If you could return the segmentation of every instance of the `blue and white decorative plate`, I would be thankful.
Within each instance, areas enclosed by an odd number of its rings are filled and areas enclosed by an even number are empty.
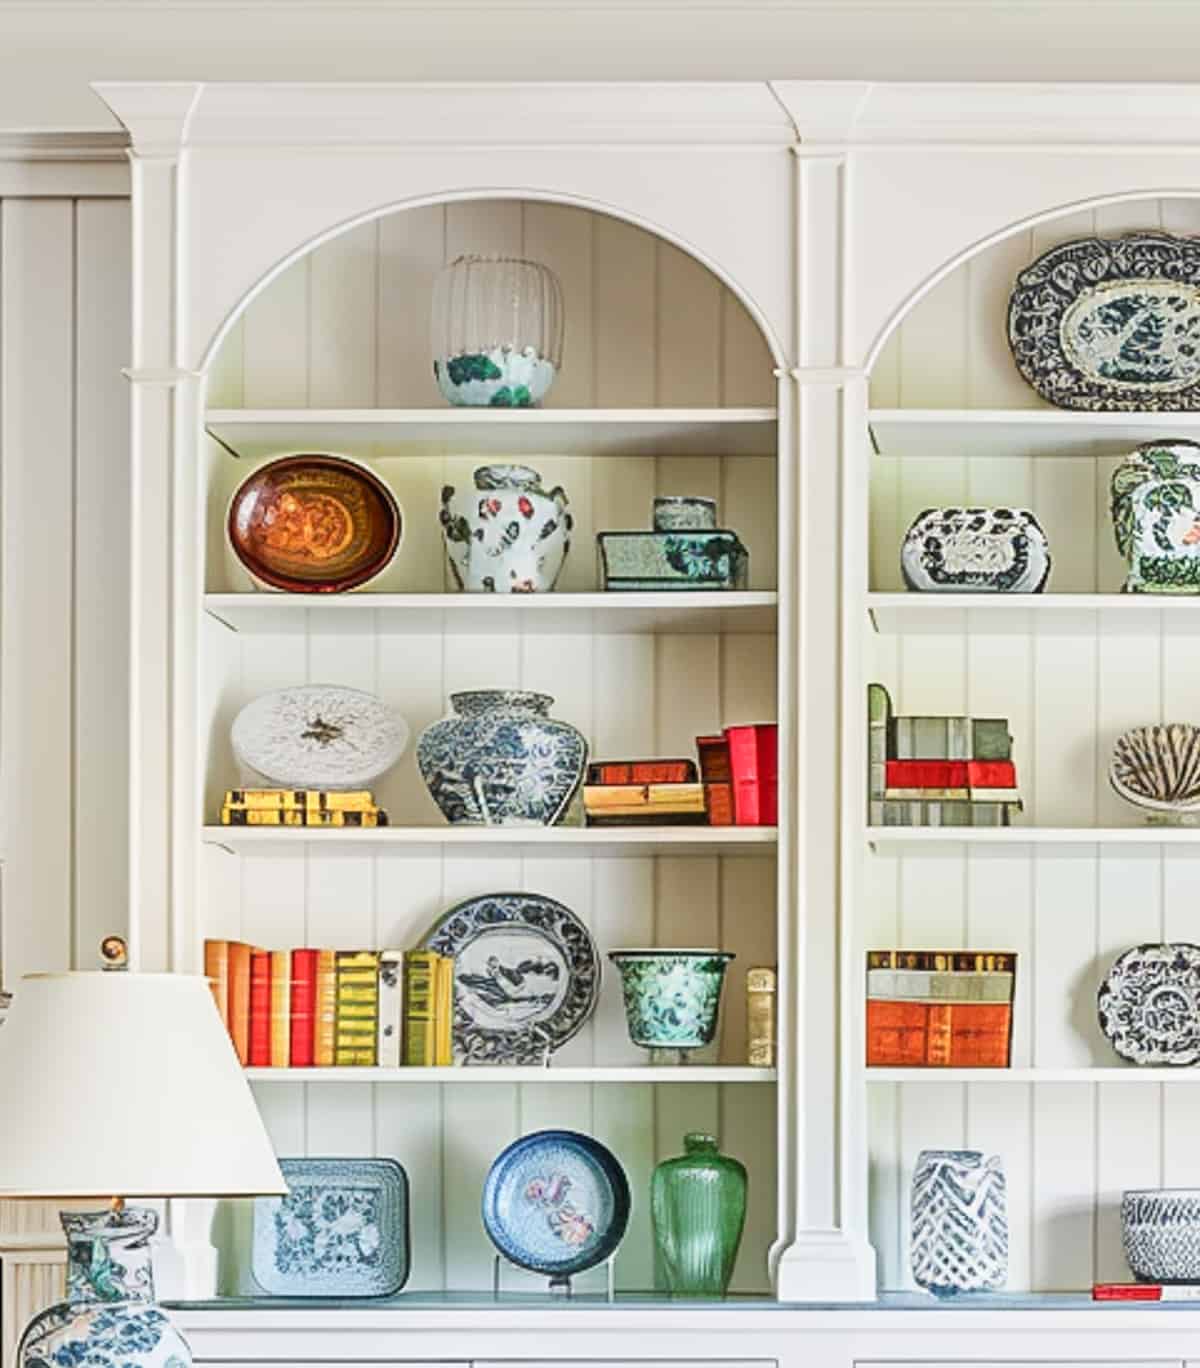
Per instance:
[[[255,1199],[251,1271],[256,1282],[268,1294],[291,1297],[365,1297],[393,1295],[403,1287],[409,1275],[410,1261],[408,1181],[404,1169],[393,1159],[287,1158],[278,1161],[289,1188],[288,1196]]]
[[[423,939],[422,947],[454,958],[454,1010],[453,1033],[455,1061],[467,1064],[540,1065],[577,1032],[596,1009],[602,963],[586,925],[564,905],[539,894],[511,892],[484,895],[466,900],[447,911]]]
[[[630,1188],[621,1164],[607,1148],[589,1136],[565,1130],[546,1130],[527,1135],[507,1147],[494,1162],[484,1183],[482,1220],[490,1240],[510,1263],[556,1279],[571,1277],[605,1261],[616,1251],[626,1230],[631,1208]]]
[[[1051,565],[1046,537],[1032,511],[1003,507],[927,508],[916,518],[906,534],[901,551],[901,570],[908,589],[920,592],[954,592],[1037,593],[1043,590]]]
[[[1200,1062],[1200,947],[1190,942],[1141,944],[1123,953],[1113,964],[1099,987],[1097,1003],[1100,1027],[1118,1055],[1136,1064],[1154,1066],[1191,1066]]]
[[[1008,334],[1015,361],[1024,378],[1050,403],[1070,409],[1185,411],[1200,409],[1200,238],[1179,237],[1159,232],[1136,232],[1115,239],[1084,238],[1054,246],[1018,276],[1009,304]]]

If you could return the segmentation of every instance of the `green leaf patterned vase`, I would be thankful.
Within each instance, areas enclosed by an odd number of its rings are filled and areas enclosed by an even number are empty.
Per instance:
[[[678,1052],[680,1063],[686,1059],[686,1051],[707,1047],[715,1037],[722,988],[727,964],[735,958],[734,954],[713,949],[652,949],[616,949],[608,954],[621,973],[623,997],[630,1037],[635,1044],[654,1051]]]
[[[746,1169],[737,1159],[720,1153],[715,1137],[691,1132],[684,1137],[685,1154],[659,1163],[652,1178],[652,1216],[657,1248],[668,1291],[674,1294],[718,1297],[727,1294],[745,1222],[748,1182]]]

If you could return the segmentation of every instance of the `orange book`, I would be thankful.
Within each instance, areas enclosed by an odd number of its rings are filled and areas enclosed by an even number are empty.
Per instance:
[[[239,1061],[245,1066],[249,1061],[250,984],[251,946],[241,942],[230,942],[228,946],[228,979],[229,987],[227,1023]]]
[[[944,1067],[1009,1067],[1012,1015],[1010,1003],[937,1003],[869,998],[867,1005],[867,1064],[877,1066]]]
[[[270,1066],[285,1068],[290,1064],[291,976],[291,955],[289,951],[271,951],[270,960],[270,1021],[269,1058]]]
[[[335,954],[333,950],[322,949],[317,951],[314,1025],[314,1065],[318,1067],[332,1067],[335,1060],[336,1016],[336,987]]]
[[[227,1029],[229,1025],[229,941],[208,939],[204,944],[204,971],[210,986],[218,1012]]]

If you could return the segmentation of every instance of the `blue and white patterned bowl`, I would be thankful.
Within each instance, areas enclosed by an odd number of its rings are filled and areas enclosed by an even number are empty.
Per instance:
[[[486,1233],[503,1256],[515,1265],[562,1280],[600,1264],[613,1254],[623,1238],[631,1209],[630,1189],[622,1165],[604,1145],[589,1136],[566,1130],[545,1130],[524,1136],[505,1148],[493,1163],[485,1181],[481,1214]]]
[[[736,956],[732,953],[709,949],[653,949],[619,949],[608,954],[620,971],[629,1034],[634,1043],[645,1048],[683,1050],[701,1048],[711,1043],[716,1031],[720,999],[726,967]]]
[[[1138,1280],[1152,1282],[1200,1282],[1200,1189],[1150,1189],[1125,1191],[1122,1198],[1121,1213],[1124,1250],[1129,1267]]]

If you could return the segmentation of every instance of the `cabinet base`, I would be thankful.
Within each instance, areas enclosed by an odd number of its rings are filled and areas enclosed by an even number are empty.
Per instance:
[[[781,1302],[872,1302],[877,1296],[875,1250],[865,1240],[842,1230],[801,1231],[794,1241],[780,1252],[775,1267],[776,1295]]]

